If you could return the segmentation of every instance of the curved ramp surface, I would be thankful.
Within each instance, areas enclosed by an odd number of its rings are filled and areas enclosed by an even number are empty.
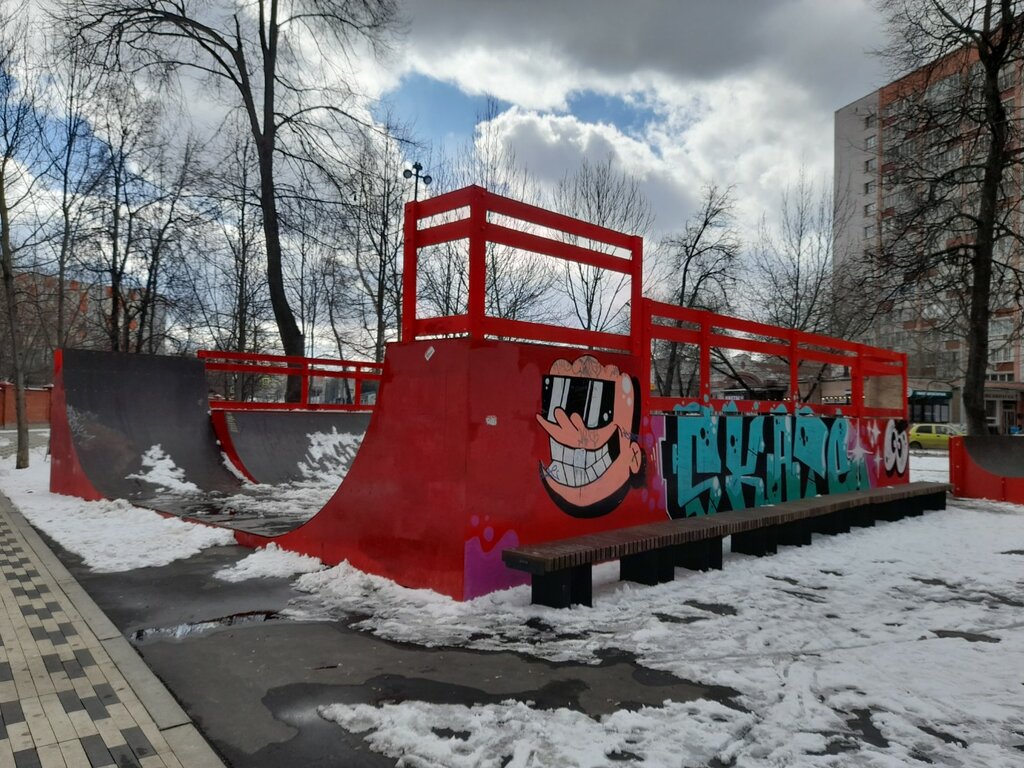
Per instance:
[[[214,428],[222,449],[242,473],[253,482],[264,484],[279,484],[334,476],[343,477],[351,465],[370,420],[369,412],[306,411],[213,411],[212,416]]]
[[[124,499],[141,502],[166,495],[166,486],[156,482],[167,468],[175,467],[182,487],[193,486],[198,492],[232,494],[240,492],[242,482],[227,469],[217,448],[209,416],[204,363],[194,358],[126,354],[68,349],[61,352],[55,374],[51,490],[91,498]]]
[[[1024,504],[1024,436],[1010,436],[986,435],[976,436],[953,437],[950,442],[950,480],[954,486],[954,495],[969,498],[982,498]]]

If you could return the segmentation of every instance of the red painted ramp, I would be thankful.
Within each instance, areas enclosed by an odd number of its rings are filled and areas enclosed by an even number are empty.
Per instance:
[[[950,480],[954,487],[954,496],[989,499],[1024,504],[1024,437],[990,435],[953,437],[950,442]]]
[[[579,351],[547,346],[464,339],[448,339],[389,345],[377,408],[344,484],[318,515],[292,532],[273,539],[284,548],[312,554],[331,564],[346,560],[359,569],[388,577],[406,586],[430,588],[461,600],[526,581],[525,575],[506,569],[500,560],[503,548],[636,524],[664,518],[638,489],[626,493],[613,509],[589,518],[581,507],[559,506],[543,477],[540,457],[551,457],[549,433],[538,423],[546,377],[560,359],[566,372]],[[601,372],[609,376],[621,370],[618,383],[632,381],[632,357],[603,353]],[[238,533],[239,541],[257,547],[271,539]],[[595,424],[599,418],[596,399],[591,410]],[[609,423],[609,433],[618,441],[618,428]],[[627,466],[630,459],[616,447]],[[609,393],[615,382],[607,379]]]

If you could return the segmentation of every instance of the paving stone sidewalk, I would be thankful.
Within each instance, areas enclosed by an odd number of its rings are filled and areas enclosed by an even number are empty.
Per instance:
[[[101,766],[189,768],[220,767],[224,766],[186,714],[125,639],[6,498],[0,494],[0,718],[0,768],[97,768]]]

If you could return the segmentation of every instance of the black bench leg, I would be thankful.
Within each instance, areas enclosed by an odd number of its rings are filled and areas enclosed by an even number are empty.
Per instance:
[[[763,556],[769,554],[773,554],[777,551],[778,537],[778,526],[771,526],[746,532],[733,534],[731,538],[731,551],[738,553],[756,556]]]
[[[675,564],[673,554],[669,549],[662,549],[627,556],[620,558],[620,580],[631,581],[647,585],[652,585],[673,581]]]
[[[812,531],[808,520],[798,520],[778,526],[778,545],[791,546],[805,546],[811,544]]]
[[[816,518],[815,532],[828,535],[834,535],[849,532],[851,523],[849,512],[848,510],[839,510]]]
[[[895,501],[881,503],[877,505],[877,511],[876,515],[879,519],[883,519],[890,522],[894,522],[903,518],[905,514],[905,509],[902,502]]]
[[[576,604],[592,606],[592,589],[591,566],[587,564],[546,574],[533,574],[531,582],[531,603],[556,608],[566,608]]]
[[[852,509],[848,511],[850,524],[856,527],[871,527],[875,525],[875,520],[873,511],[871,505],[864,505]]]
[[[675,557],[675,565],[686,569],[702,571],[722,569],[722,537],[716,537],[710,539],[679,545],[672,549]]]

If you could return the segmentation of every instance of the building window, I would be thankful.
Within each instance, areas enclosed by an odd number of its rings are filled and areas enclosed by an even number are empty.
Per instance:
[[[1013,87],[1015,83],[1015,70],[1016,68],[1014,63],[1007,63],[999,72],[998,86],[1000,91],[1005,91]]]
[[[874,216],[876,209],[876,202],[868,202],[864,207],[864,216]]]
[[[864,161],[864,171],[869,173],[875,171],[877,166],[876,158],[872,157]]]
[[[874,225],[868,225],[864,227],[864,239],[874,239],[876,230]]]
[[[864,186],[864,194],[869,195],[875,194],[876,188],[876,182],[872,180],[865,183]]]
[[[873,113],[864,116],[864,128],[869,129],[874,127],[876,123],[876,115]]]
[[[865,140],[865,149],[868,150],[874,149],[877,145],[877,135],[873,135],[868,136]]]

